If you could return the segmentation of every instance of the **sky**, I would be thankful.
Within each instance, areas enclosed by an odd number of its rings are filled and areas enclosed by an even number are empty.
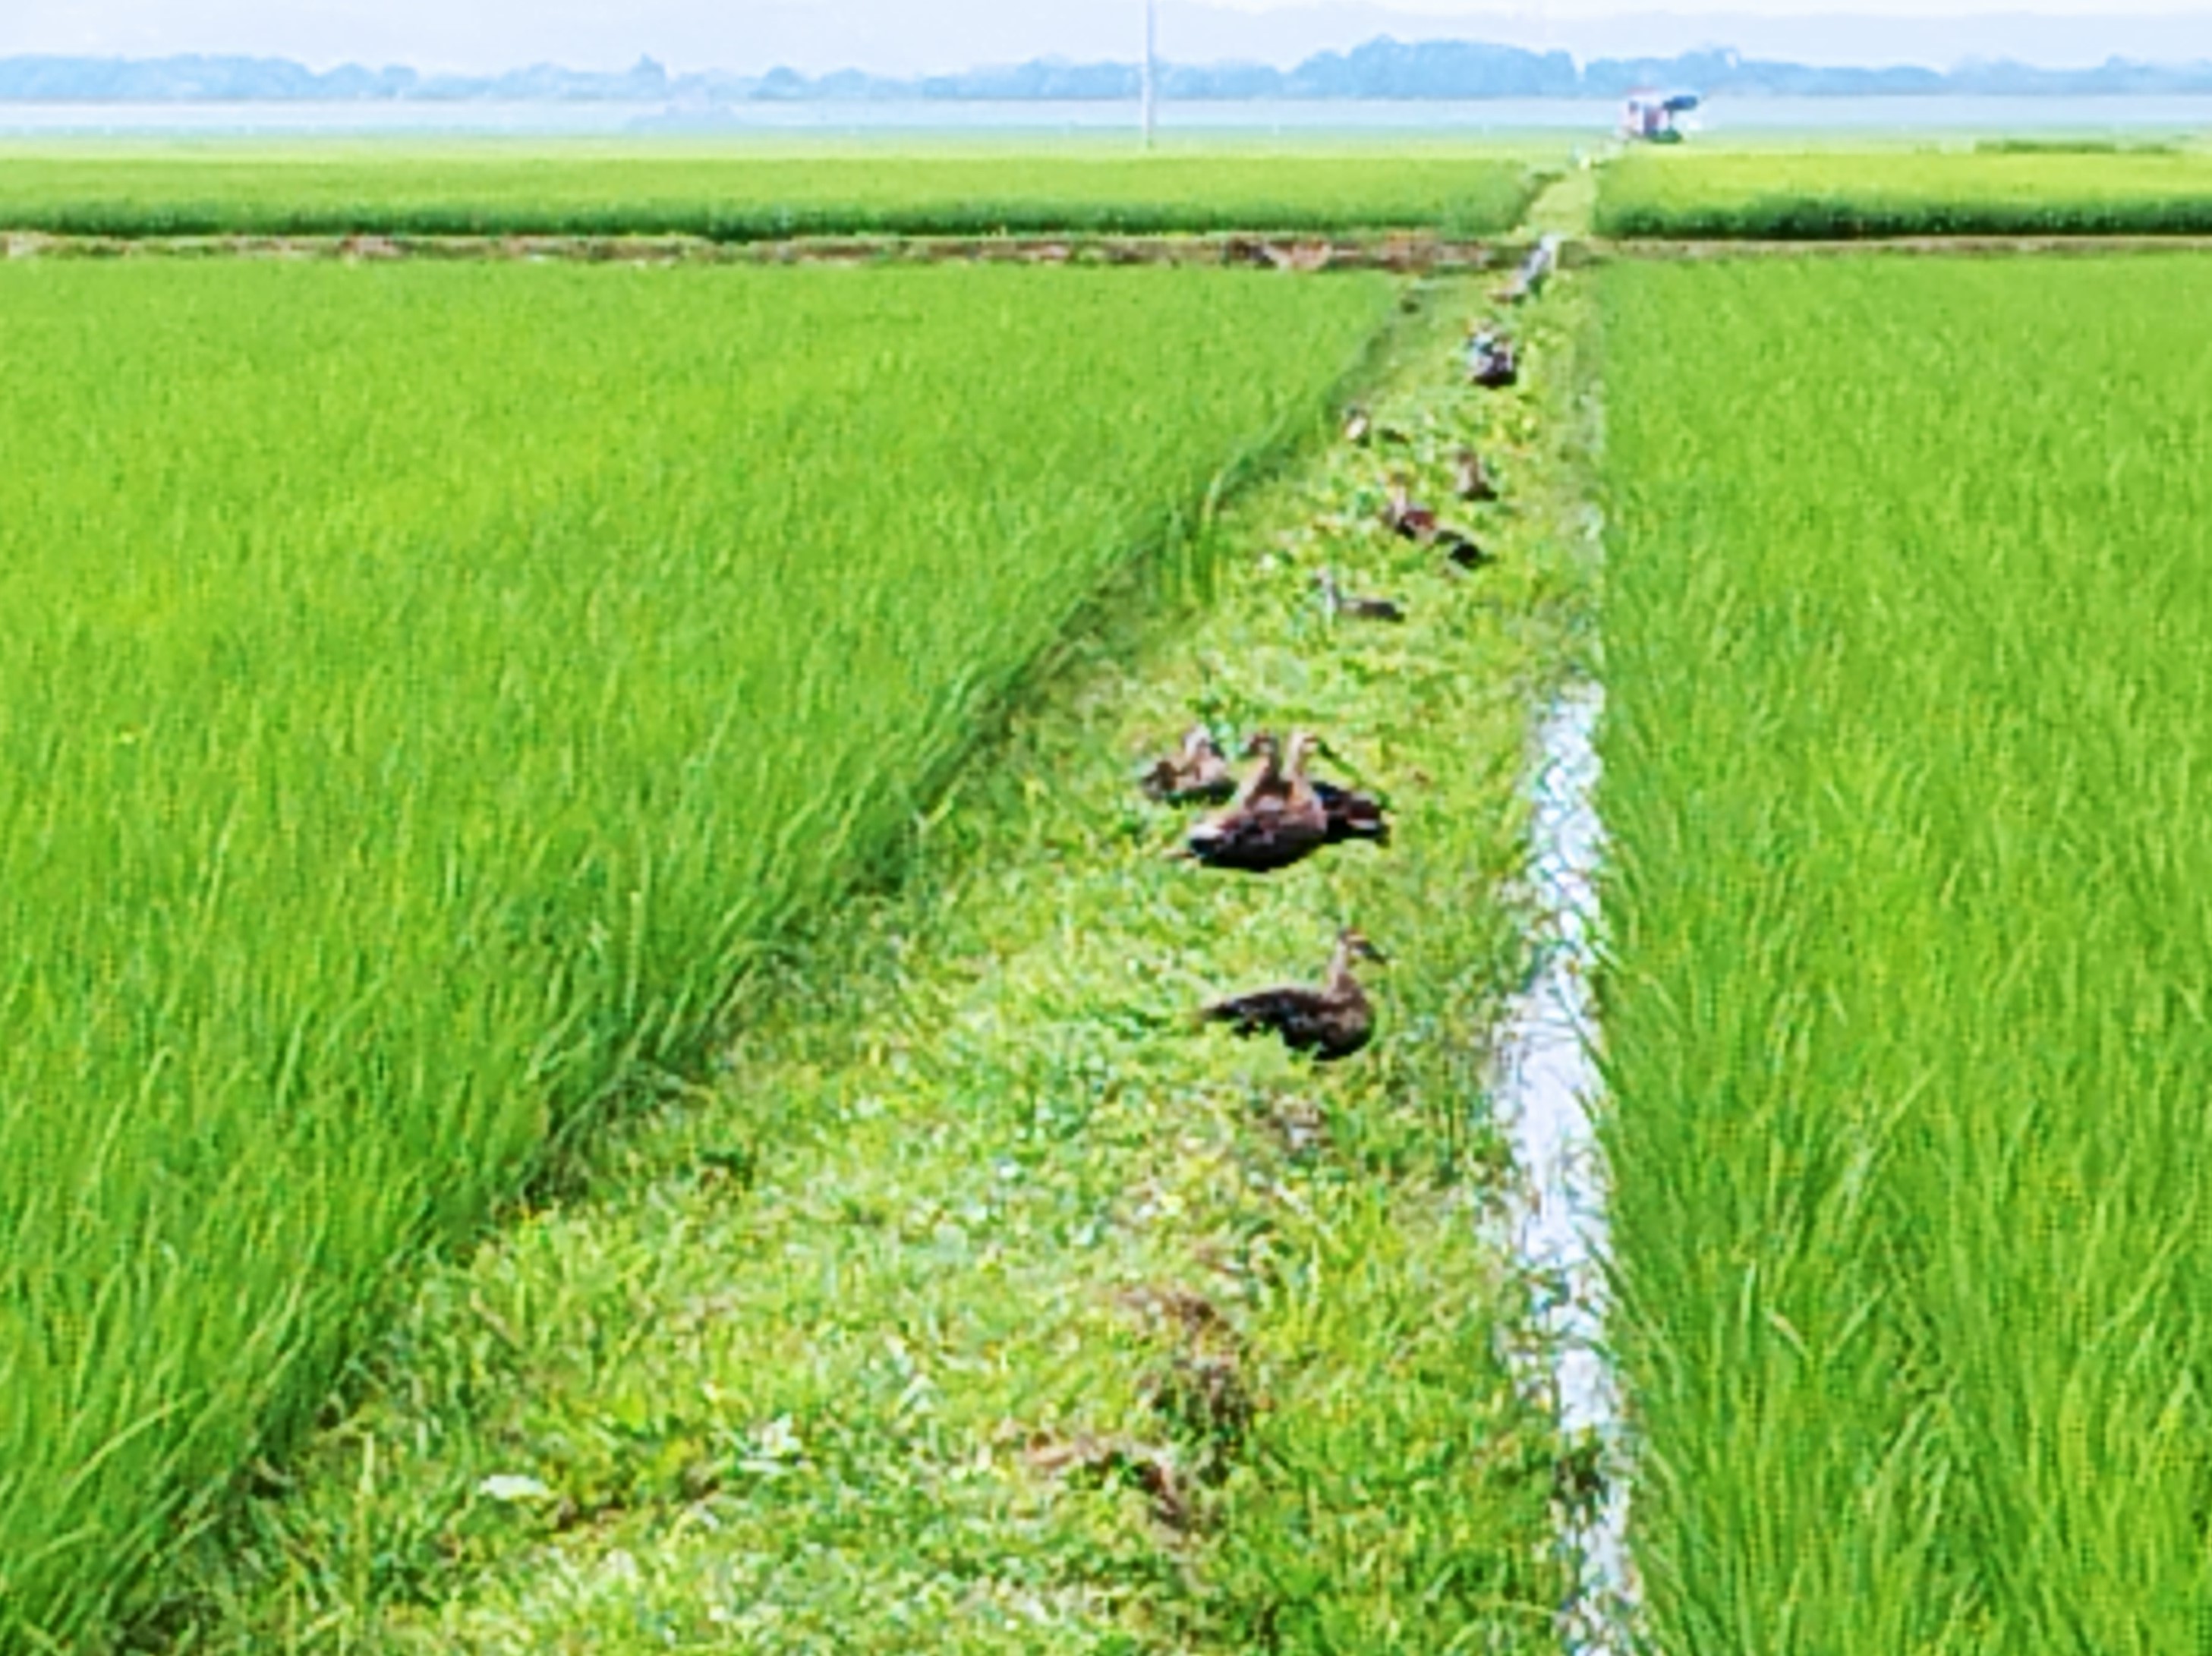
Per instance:
[[[198,52],[291,57],[319,69],[349,61],[476,73],[550,61],[577,68],[622,68],[648,53],[674,70],[721,69],[755,74],[782,64],[811,74],[848,66],[890,75],[946,70],[1050,55],[1130,59],[1141,49],[1140,0],[0,0],[0,52],[148,56]],[[1722,0],[1718,7],[1664,11],[1643,0],[1520,0],[1487,7],[1461,0],[1159,0],[1162,56],[1190,63],[1241,58],[1288,64],[1319,49],[1345,49],[1372,37],[1473,39],[1568,50],[1578,56],[1664,54],[1703,45],[1731,45],[1750,54],[1827,63],[1954,64],[1966,58],[2001,56],[2058,67],[2100,62],[2112,55],[2174,62],[2212,58],[2212,0]]]

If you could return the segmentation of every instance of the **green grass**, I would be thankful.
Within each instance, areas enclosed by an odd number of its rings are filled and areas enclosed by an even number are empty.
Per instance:
[[[139,1595],[251,1454],[303,1427],[412,1242],[461,1233],[598,1102],[697,1059],[727,989],[780,931],[861,879],[879,877],[1002,700],[1106,576],[1309,421],[1388,312],[1388,283],[1261,282],[1215,273],[21,267],[0,268],[0,929],[10,940],[0,1016],[0,1647],[74,1643]]]
[[[0,153],[0,228],[104,236],[321,234],[614,235],[684,234],[735,241],[803,235],[1350,230],[1421,227],[1467,236],[1512,227],[1536,185],[1529,162],[1493,152],[1428,148],[1408,155],[1370,149],[1170,151],[1147,156],[1077,148],[909,155],[854,152],[810,155],[701,146],[670,150],[550,145],[539,151],[490,144],[439,149],[302,145],[283,149],[22,148]]]
[[[177,1574],[167,1626],[185,1651],[521,1652],[754,1648],[794,1652],[1546,1652],[1563,1580],[1545,1533],[1560,1446],[1499,1356],[1527,1299],[1476,1228],[1504,1151],[1480,1105],[1486,1034],[1528,951],[1506,886],[1523,856],[1519,777],[1530,711],[1584,605],[1571,489],[1561,470],[1576,395],[1573,277],[1529,325],[1531,390],[1500,397],[1461,386],[1450,348],[1472,294],[1458,286],[1407,327],[1376,414],[1413,436],[1407,448],[1345,450],[1231,507],[1163,585],[1125,589],[1108,630],[1084,638],[933,821],[902,891],[846,914],[758,986],[723,1072],[619,1135],[580,1193],[434,1273],[347,1410],[237,1528]],[[1162,859],[1180,819],[1136,795],[1135,762],[1200,713],[1230,731],[1310,720],[1395,803],[1397,844],[1345,849],[1266,882],[1211,877]],[[1345,919],[1384,942],[1395,963],[1371,974],[1383,1025],[1369,1054],[1323,1071],[1192,1027],[1189,1010],[1211,994],[1312,970]],[[1395,457],[1435,491],[1461,439],[1482,441],[1515,493],[1477,524],[1504,561],[1466,582],[1374,525],[1383,462]],[[1193,1520],[1165,1526],[1131,1479],[1053,1477],[1030,1453],[1086,1435],[1146,1445],[1182,1468]],[[1177,1355],[1229,1362],[1255,1411],[1241,1436],[1156,1402]],[[1329,626],[1305,584],[1321,562],[1413,606],[1403,629]],[[1176,1287],[1206,1295],[1222,1325],[1193,1337],[1143,1299]]]
[[[1605,168],[1596,220],[1598,234],[1620,238],[1732,238],[1802,240],[1958,235],[2212,234],[2212,153],[2157,149],[2108,154],[2051,149],[1809,151],[1803,153],[1709,152],[1686,148],[1672,152],[1639,151]]]
[[[2212,1483],[2212,816],[2204,810],[2212,600],[2201,561],[2212,415],[2198,376],[2212,261],[2179,256],[2055,266],[1873,264],[1613,270],[1605,277],[1611,488],[1603,811],[1613,839],[1605,1013],[1626,1377],[1646,1445],[1635,1516],[1657,1649],[1686,1651],[2150,1653],[2199,1648],[2212,1604],[2204,1523]]]

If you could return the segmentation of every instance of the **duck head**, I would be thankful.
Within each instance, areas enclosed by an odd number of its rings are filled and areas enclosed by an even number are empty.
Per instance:
[[[1340,957],[1346,961],[1356,959],[1387,965],[1389,958],[1362,932],[1355,928],[1345,927],[1338,934],[1337,946]]]

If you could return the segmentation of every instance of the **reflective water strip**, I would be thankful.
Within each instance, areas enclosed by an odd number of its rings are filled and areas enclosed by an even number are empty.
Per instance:
[[[1623,1656],[1630,1648],[1638,1593],[1626,1538],[1630,1493],[1618,1385],[1602,1351],[1607,1304],[1607,1184],[1592,1119],[1601,1086],[1595,1063],[1599,1034],[1590,978],[1596,964],[1597,875],[1605,840],[1595,800],[1600,767],[1595,737],[1605,701],[1601,687],[1585,682],[1562,692],[1539,725],[1533,798],[1531,883],[1538,915],[1536,969],[1504,1026],[1493,1091],[1494,1108],[1514,1147],[1517,1178],[1509,1209],[1507,1240],[1533,1293],[1534,1348],[1514,1354],[1523,1380],[1549,1398],[1570,1440],[1595,1439],[1606,1481],[1602,1499],[1577,1509],[1562,1505],[1560,1544],[1577,1568],[1576,1588],[1562,1612],[1562,1638],[1571,1656]]]

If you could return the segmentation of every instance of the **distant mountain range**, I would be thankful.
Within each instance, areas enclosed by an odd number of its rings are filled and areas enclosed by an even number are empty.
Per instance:
[[[2097,68],[2051,70],[2001,61],[1967,63],[1947,72],[1923,67],[1850,68],[1753,58],[1721,48],[1664,58],[1575,59],[1571,54],[1455,39],[1405,43],[1383,36],[1346,52],[1322,52],[1287,70],[1253,62],[1162,65],[1160,94],[1168,100],[1478,100],[1504,98],[1615,98],[1638,87],[1663,85],[1732,96],[2004,95],[2212,93],[2212,61],[2163,66],[2114,58]],[[544,64],[492,76],[424,75],[409,68],[346,65],[320,73],[284,58],[191,55],[143,59],[34,56],[0,58],[0,101],[107,102],[446,100],[617,101],[697,106],[760,100],[1127,100],[1138,96],[1141,74],[1134,63],[1073,63],[1056,58],[913,78],[883,77],[850,70],[814,76],[781,68],[757,76],[715,71],[673,75],[648,57],[621,73],[577,71]]]

